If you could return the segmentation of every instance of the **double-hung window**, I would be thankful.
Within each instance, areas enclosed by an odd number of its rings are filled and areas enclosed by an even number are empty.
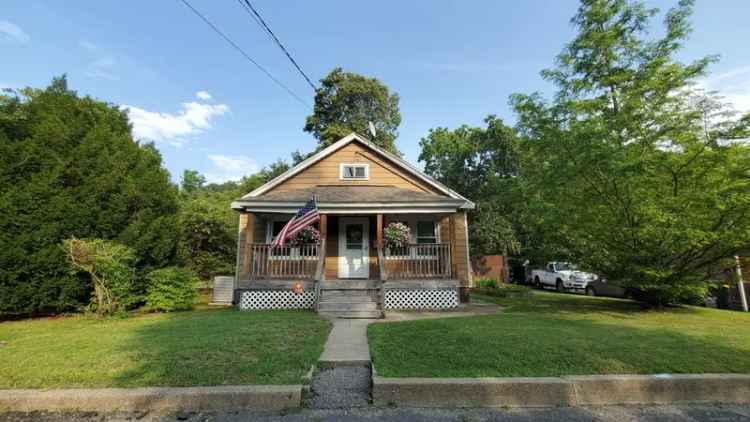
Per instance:
[[[270,256],[281,258],[281,257],[298,259],[314,259],[317,255],[317,246],[306,246],[303,248],[296,246],[286,246],[273,248],[270,252]],[[267,227],[267,233],[266,240],[268,244],[272,244],[288,222],[288,220],[269,220]],[[314,223],[313,227],[317,228],[318,223]]]
[[[420,247],[419,245],[435,244],[439,242],[439,226],[437,220],[427,219],[421,219],[418,217],[405,216],[386,222],[400,222],[407,226],[410,230],[410,244],[418,244],[415,247],[394,248],[388,251],[392,259],[415,258],[423,258],[434,257],[436,249],[426,246]]]

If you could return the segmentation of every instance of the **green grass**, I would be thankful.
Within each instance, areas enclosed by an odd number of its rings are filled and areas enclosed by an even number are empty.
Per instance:
[[[330,325],[312,312],[290,311],[241,312],[234,309],[202,309],[197,311],[166,314],[146,314],[123,319],[98,320],[91,317],[79,316],[0,323],[0,388],[114,387],[261,384],[296,384],[320,356]]]
[[[694,307],[686,307],[661,310],[644,310],[638,303],[626,300],[602,298],[534,291],[529,297],[513,298],[480,297],[504,306],[503,311],[497,315],[388,323],[370,325],[368,333],[373,361],[380,375],[390,377],[478,377],[551,376],[597,374],[710,373],[750,373],[750,314]]]

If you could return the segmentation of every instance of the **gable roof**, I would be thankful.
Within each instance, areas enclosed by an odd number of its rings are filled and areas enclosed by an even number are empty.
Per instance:
[[[251,199],[259,197],[275,187],[290,179],[341,148],[353,142],[357,142],[365,146],[391,161],[407,173],[424,182],[449,197],[463,202],[462,208],[474,209],[474,203],[421,171],[403,159],[381,148],[365,138],[353,132],[298,164],[275,178],[242,197],[242,199]]]

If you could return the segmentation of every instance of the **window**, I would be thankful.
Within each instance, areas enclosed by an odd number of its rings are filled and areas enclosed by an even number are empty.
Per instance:
[[[315,255],[317,254],[317,247],[313,247],[312,254],[308,255],[310,251],[309,248],[304,251],[304,257],[300,256],[301,252],[299,247],[291,246],[281,247],[273,248],[270,253],[270,257],[271,259],[283,257],[298,259],[315,259]],[[271,219],[267,221],[266,242],[269,244],[273,243],[276,238],[288,222],[288,218],[282,220],[278,219]],[[312,225],[319,230],[319,226],[317,222]]]
[[[341,164],[340,169],[340,180],[369,180],[369,164]]]
[[[426,243],[437,243],[436,231],[435,222],[430,220],[426,220],[417,222],[416,239],[415,238],[417,244]]]
[[[439,224],[437,220],[429,219],[429,217],[424,217],[401,215],[400,216],[386,217],[385,225],[394,222],[400,222],[410,228],[410,244],[432,244],[440,242],[439,235]],[[427,247],[418,248],[410,247],[405,248],[389,249],[389,259],[401,259],[408,258],[431,259],[434,252]]]

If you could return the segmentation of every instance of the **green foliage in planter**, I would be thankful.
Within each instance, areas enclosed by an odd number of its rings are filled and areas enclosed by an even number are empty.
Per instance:
[[[319,244],[321,239],[320,232],[315,228],[311,226],[308,226],[299,231],[295,236],[290,239],[289,243],[293,246],[297,246],[309,244]]]
[[[383,237],[386,247],[393,248],[400,248],[404,247],[409,243],[410,237],[410,232],[409,227],[402,223],[398,222],[388,223],[383,232]]]
[[[194,303],[197,292],[195,286],[198,280],[195,274],[190,270],[178,267],[167,267],[150,272],[147,276],[147,284],[148,282],[146,301],[146,307],[153,310],[164,311],[169,311],[188,310],[192,308]]]

